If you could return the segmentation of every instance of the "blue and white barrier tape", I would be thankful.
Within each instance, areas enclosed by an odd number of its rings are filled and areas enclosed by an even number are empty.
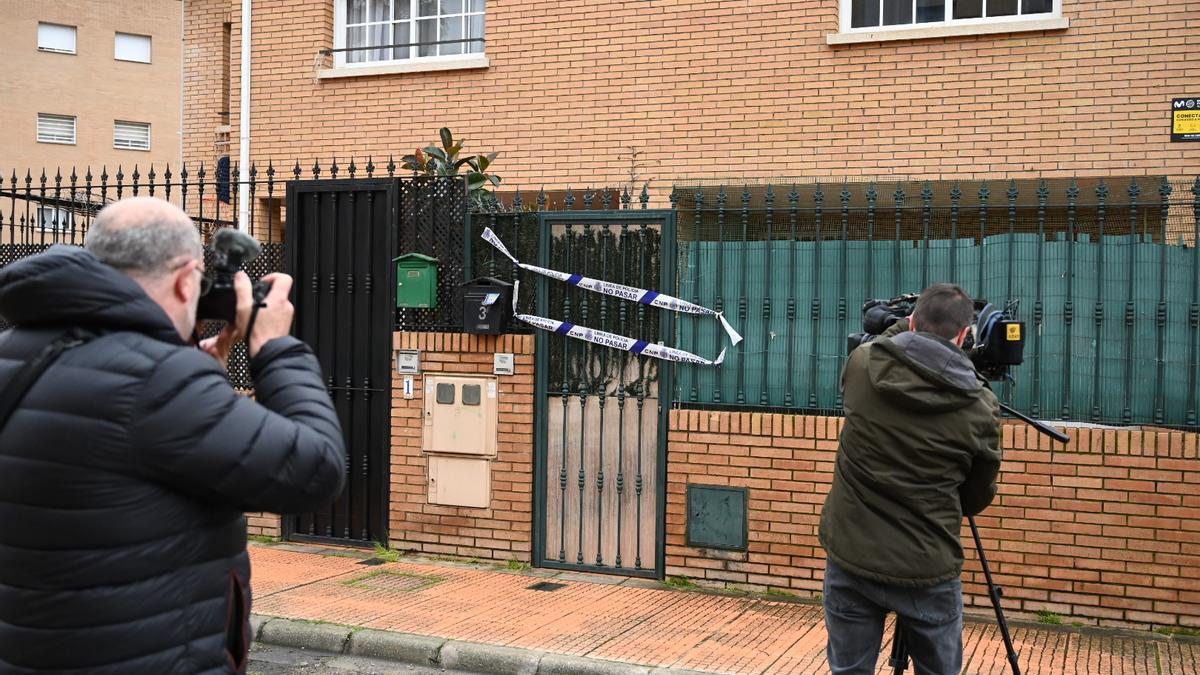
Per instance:
[[[715,360],[704,359],[692,353],[636,339],[557,320],[531,315],[517,313],[517,300],[519,288],[519,282],[514,283],[513,302],[514,315],[518,319],[537,328],[568,337],[584,340],[595,344],[669,361],[702,365],[720,365],[726,356],[723,349]]]
[[[496,248],[520,268],[588,290],[670,311],[715,317],[720,323],[731,341],[732,345],[736,345],[744,339],[728,322],[722,313],[687,301],[652,290],[642,289],[549,269],[522,263],[515,258],[490,228],[485,228],[482,238]]]

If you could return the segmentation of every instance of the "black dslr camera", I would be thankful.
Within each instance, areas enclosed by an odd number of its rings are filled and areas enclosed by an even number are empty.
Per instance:
[[[984,300],[975,300],[973,325],[964,342],[962,348],[980,374],[988,380],[1001,381],[1010,379],[1008,368],[1022,364],[1025,332],[1023,322],[1012,319],[1018,303],[1014,301],[1001,310]],[[877,338],[898,320],[908,317],[913,313],[918,295],[914,294],[905,294],[889,300],[876,299],[868,300],[863,307],[863,332],[849,335],[847,339],[847,354],[859,346]]]
[[[261,253],[261,245],[252,237],[235,229],[223,228],[215,233],[211,249],[212,253],[197,310],[197,321],[221,320],[234,325],[237,317],[237,301],[234,285],[234,275]],[[253,285],[254,304],[259,306],[270,290],[270,283],[259,281]]]

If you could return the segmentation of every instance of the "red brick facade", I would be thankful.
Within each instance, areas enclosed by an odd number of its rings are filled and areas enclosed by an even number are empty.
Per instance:
[[[1200,464],[1197,434],[1164,431],[1071,429],[1071,443],[1061,446],[1020,424],[1006,425],[1003,437],[1004,459],[997,500],[977,520],[995,578],[1005,589],[1006,609],[1026,616],[1043,609],[1086,623],[1127,626],[1165,625],[1200,626]],[[701,584],[788,589],[806,597],[820,592],[825,557],[816,535],[820,513],[832,476],[841,418],[677,411],[673,412],[668,463],[667,574],[689,576]],[[749,551],[738,554],[686,547],[686,488],[689,483],[749,487]],[[967,603],[983,610],[989,603],[968,527],[963,529],[963,542],[969,558],[964,576]]]
[[[533,337],[528,335],[485,336],[461,334],[396,333],[393,348],[421,350],[421,374],[492,374],[494,352],[515,354],[515,375],[498,377],[499,413],[497,456],[492,465],[491,505],[487,510],[429,505],[426,460],[422,453],[424,390],[422,375],[415,378],[413,400],[402,397],[402,376],[394,375],[393,389],[389,540],[392,548],[407,551],[504,561],[513,559],[528,562],[531,556],[533,483]]]

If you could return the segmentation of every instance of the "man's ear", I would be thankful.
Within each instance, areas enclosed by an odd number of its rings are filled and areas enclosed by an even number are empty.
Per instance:
[[[959,333],[956,338],[955,342],[957,346],[962,347],[969,332],[971,328],[970,326],[965,326]]]
[[[175,299],[182,303],[186,304],[192,299],[192,295],[199,291],[192,286],[191,279],[197,263],[193,262],[181,267],[174,272],[171,281],[172,292]]]

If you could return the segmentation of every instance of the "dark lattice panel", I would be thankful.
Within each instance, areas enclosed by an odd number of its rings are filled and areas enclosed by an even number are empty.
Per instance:
[[[0,269],[10,264],[29,256],[35,255],[46,250],[49,246],[45,244],[2,244],[0,247]],[[0,315],[0,332],[13,327]]]
[[[244,269],[253,282],[267,274],[282,271],[283,267],[284,245],[280,243],[263,243],[262,253],[256,258],[245,265]],[[248,390],[254,388],[250,375],[246,347],[244,341],[234,346],[229,359],[228,370],[231,384],[237,389]],[[211,322],[202,333],[205,338],[216,334],[223,324]],[[206,265],[211,265],[212,250],[206,247],[205,251]]]
[[[419,177],[400,181],[400,226],[397,231],[396,254],[418,253],[438,258],[437,308],[431,309],[397,309],[396,326],[398,330],[419,331],[461,331],[461,284],[465,281],[463,273],[464,227],[467,206],[465,184],[461,178],[427,178]]]

